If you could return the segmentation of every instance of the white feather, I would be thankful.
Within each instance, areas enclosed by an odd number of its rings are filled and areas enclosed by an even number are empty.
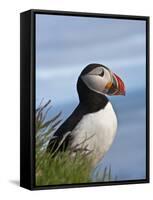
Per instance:
[[[97,112],[89,114],[86,114],[81,120],[72,132],[71,134],[74,136],[74,140],[72,142],[71,147],[75,149],[75,147],[84,149],[86,148],[90,151],[92,151],[91,154],[93,158],[93,165],[95,165],[102,159],[105,154],[109,149],[113,141],[116,134],[117,126],[117,120],[116,115],[110,102],[105,106],[105,108]]]

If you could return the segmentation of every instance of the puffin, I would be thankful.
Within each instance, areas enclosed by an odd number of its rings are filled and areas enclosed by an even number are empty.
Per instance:
[[[73,154],[79,152],[83,153],[91,158],[92,165],[95,166],[101,161],[106,153],[110,148],[114,140],[117,130],[118,123],[116,114],[112,105],[107,96],[112,96],[125,95],[125,87],[124,83],[121,78],[107,67],[101,64],[94,63],[86,66],[82,71],[78,78],[77,85],[77,90],[79,99],[79,103],[72,113],[64,122],[55,132],[52,137],[48,143],[47,147],[47,151],[55,155],[60,151],[69,151]]]

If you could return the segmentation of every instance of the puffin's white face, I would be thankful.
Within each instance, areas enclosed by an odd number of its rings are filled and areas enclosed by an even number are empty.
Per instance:
[[[82,75],[81,77],[84,82],[87,86],[88,88],[98,93],[101,93],[109,95],[125,95],[125,87],[123,82],[117,75],[112,72],[107,68],[102,66],[98,66],[86,74]]]

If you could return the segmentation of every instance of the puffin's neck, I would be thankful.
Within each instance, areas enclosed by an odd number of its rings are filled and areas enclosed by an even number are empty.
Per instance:
[[[88,88],[83,81],[79,78],[78,81],[77,85],[77,89],[79,97],[80,103],[82,105],[87,108],[90,113],[92,112],[96,112],[100,110],[105,108],[105,107],[109,101],[107,97],[103,94],[97,93],[94,91]]]

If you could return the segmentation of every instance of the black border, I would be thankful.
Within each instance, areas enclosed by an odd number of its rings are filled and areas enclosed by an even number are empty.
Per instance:
[[[150,26],[149,20],[150,20],[149,16],[139,16],[111,14],[89,13],[80,12],[62,11],[41,10],[33,9],[20,14],[20,65],[21,69],[20,78],[20,93],[21,101],[20,108],[21,106],[20,120],[21,127],[20,134],[20,186],[32,190],[48,189],[67,188],[85,187],[98,186],[119,185],[128,184],[150,183],[149,156],[149,121],[150,121],[149,114],[150,103],[149,98],[149,86],[150,84],[149,75],[149,24]],[[71,16],[80,17],[87,17],[120,19],[129,20],[141,20],[146,21],[146,179],[120,181],[102,182],[75,184],[49,185],[45,186],[36,186],[35,183],[35,138],[33,133],[35,133],[35,87],[36,83],[35,68],[35,53],[36,39],[35,34],[36,18],[36,14],[57,15]]]

